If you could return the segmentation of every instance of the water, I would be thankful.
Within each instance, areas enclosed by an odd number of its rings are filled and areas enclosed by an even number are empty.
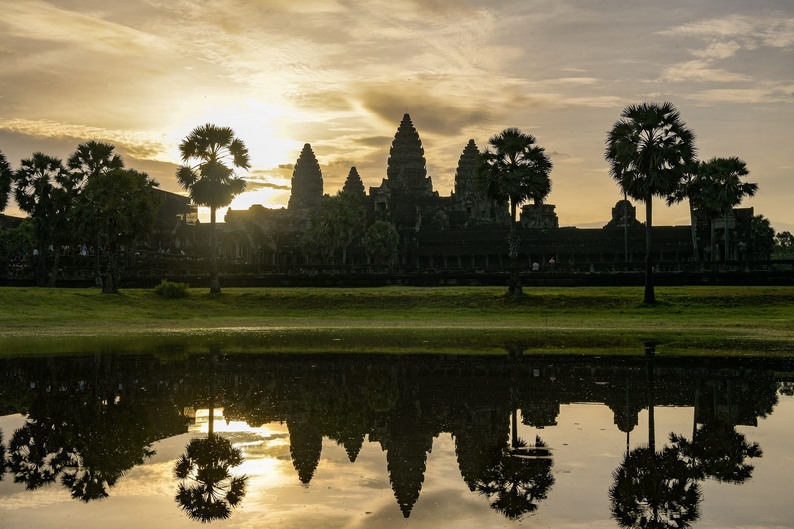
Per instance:
[[[669,527],[794,527],[794,510],[788,490],[794,472],[794,452],[790,440],[794,427],[794,362],[783,360],[678,360],[647,356],[612,358],[401,355],[227,355],[216,351],[169,361],[156,356],[107,354],[0,360],[0,421],[7,468],[0,486],[0,527],[195,527],[206,521],[217,527],[566,527]]]

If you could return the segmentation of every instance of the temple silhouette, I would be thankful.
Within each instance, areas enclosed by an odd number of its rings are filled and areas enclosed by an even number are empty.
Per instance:
[[[454,177],[454,189],[448,197],[434,190],[419,132],[406,113],[394,134],[381,184],[366,188],[356,167],[351,167],[341,190],[355,198],[364,210],[364,223],[344,248],[321,252],[302,241],[312,225],[312,217],[332,190],[325,189],[321,167],[309,143],[303,147],[293,169],[288,206],[276,209],[255,205],[245,210],[229,210],[217,226],[220,269],[227,285],[244,286],[337,284],[341,286],[402,283],[429,285],[460,284],[503,284],[510,265],[507,243],[511,220],[508,205],[486,199],[474,184],[481,151],[473,139],[463,145]],[[600,228],[580,228],[562,225],[552,204],[531,202],[522,206],[515,224],[518,243],[517,267],[526,284],[641,284],[639,274],[587,274],[591,272],[642,272],[645,259],[646,226],[636,218],[636,206],[627,200],[618,200]],[[658,272],[687,272],[692,274],[659,274],[659,284],[743,283],[774,284],[791,282],[785,272],[776,272],[768,267],[769,248],[761,247],[752,231],[754,208],[734,208],[729,215],[712,219],[695,216],[699,255],[694,255],[691,226],[653,226],[654,260]],[[125,254],[124,286],[155,286],[164,276],[197,285],[207,272],[207,257],[211,252],[210,224],[198,221],[197,208],[188,197],[155,189],[161,203],[151,234]],[[94,282],[94,245],[88,245],[88,253],[68,252],[62,255],[60,285],[87,286]],[[400,239],[395,252],[387,260],[374,256],[365,245],[364,231],[379,221],[388,223]],[[30,261],[0,264],[0,281],[14,285],[32,281]],[[0,226],[16,227],[23,219],[0,216]],[[730,232],[730,248],[725,249],[725,221]],[[554,277],[539,277],[553,271]],[[733,279],[722,272],[736,273]]]
[[[356,194],[366,207],[368,226],[379,220],[393,224],[399,234],[399,249],[394,264],[405,269],[468,270],[506,267],[508,263],[506,241],[510,219],[507,203],[497,204],[483,197],[475,187],[475,173],[481,153],[473,138],[463,147],[454,178],[454,190],[450,196],[442,196],[433,187],[432,178],[428,174],[421,138],[409,115],[405,114],[394,136],[389,153],[385,179],[366,193],[357,168],[351,169],[342,189]],[[263,267],[296,267],[325,264],[321,258],[307,254],[299,245],[302,233],[308,228],[311,209],[319,203],[324,193],[322,171],[311,147],[307,142],[294,166],[289,202],[287,208],[271,209],[256,204],[247,210],[228,210],[220,239],[223,256]],[[589,270],[588,265],[645,261],[645,226],[636,219],[636,207],[628,201],[618,200],[603,228],[561,227],[553,204],[531,203],[523,205],[518,219],[519,261],[521,267],[530,270],[534,261],[543,266],[553,257],[559,270]],[[654,226],[655,262],[684,263],[694,258],[690,226]],[[728,252],[729,261],[769,257],[757,255],[750,241],[750,225],[754,208],[736,208],[729,217],[732,245]],[[346,261],[337,265],[372,265],[359,236],[346,253]],[[701,240],[709,240],[709,219],[698,219]],[[708,261],[710,248],[703,248],[701,258]],[[716,250],[723,256],[724,247]]]

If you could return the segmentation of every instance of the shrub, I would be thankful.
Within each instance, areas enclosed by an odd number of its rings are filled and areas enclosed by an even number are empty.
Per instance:
[[[162,280],[160,284],[155,287],[154,291],[159,296],[166,299],[175,299],[188,297],[188,284],[173,282],[166,280]]]

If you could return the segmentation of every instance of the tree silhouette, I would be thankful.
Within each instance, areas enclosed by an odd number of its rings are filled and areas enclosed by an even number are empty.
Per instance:
[[[341,262],[345,265],[347,249],[354,239],[362,233],[366,225],[366,213],[363,205],[353,193],[341,192],[335,196],[331,197],[326,196],[321,198],[319,203],[310,211],[310,225],[301,239],[301,245],[307,254],[316,254],[327,257],[330,264],[335,264],[335,256],[337,249],[342,251]]]
[[[6,208],[10,194],[11,188],[11,183],[13,175],[10,165],[7,161],[6,157],[0,150],[0,213]]]
[[[236,138],[232,129],[228,127],[220,127],[213,124],[207,124],[194,129],[180,144],[180,151],[184,164],[176,171],[177,180],[184,189],[188,191],[192,200],[197,204],[209,207],[211,212],[211,251],[210,255],[211,271],[210,293],[220,293],[217,263],[216,210],[229,204],[234,197],[245,190],[245,180],[234,175],[234,168],[246,169],[250,167],[248,149],[240,139]]]
[[[44,154],[40,152],[35,152],[30,159],[23,159],[19,168],[14,175],[14,195],[19,208],[30,216],[33,221],[38,242],[38,266],[39,276],[38,283],[43,286],[46,282],[46,255],[47,247],[51,240],[54,227],[63,221],[64,213],[62,209],[66,202],[63,196],[70,184],[70,175],[64,167],[61,160]]]
[[[117,255],[120,245],[132,243],[138,238],[147,234],[153,226],[159,201],[153,190],[159,185],[145,173],[129,169],[116,169],[111,171],[99,173],[88,180],[79,198],[75,213],[82,233],[91,234],[98,240],[105,240],[108,248],[107,269],[103,276],[102,287],[104,293],[117,293],[120,281],[120,265],[117,261]]]
[[[678,111],[670,102],[661,104],[645,103],[627,106],[607,136],[605,158],[610,164],[610,174],[619,184],[622,190],[634,199],[644,201],[646,208],[646,269],[644,303],[656,303],[653,280],[652,239],[652,196],[665,197],[674,193],[679,186],[694,158],[694,135],[681,120]]]
[[[728,221],[730,213],[733,208],[739,205],[745,196],[753,197],[759,186],[754,183],[742,182],[741,178],[749,174],[745,162],[736,157],[720,158],[715,157],[701,166],[705,178],[712,182],[711,188],[713,195],[709,197],[714,208],[724,215],[725,225],[724,238],[725,246],[723,254],[724,260],[728,261],[730,257],[730,242]]]
[[[399,245],[399,234],[393,224],[380,220],[367,227],[363,237],[363,242],[369,258],[378,264],[386,264],[391,265],[398,251]]]
[[[488,147],[482,155],[482,163],[476,173],[476,185],[482,195],[491,200],[501,204],[509,201],[510,213],[510,233],[508,237],[508,252],[511,262],[511,270],[509,284],[509,294],[516,296],[522,292],[517,269],[518,248],[519,244],[515,230],[517,207],[529,199],[539,205],[551,191],[551,184],[549,174],[552,168],[552,163],[542,147],[535,145],[536,139],[530,134],[522,133],[518,128],[509,128],[490,138],[489,143],[492,150]]]
[[[704,196],[705,192],[702,185],[702,181],[697,176],[701,163],[695,160],[687,165],[682,179],[673,193],[667,196],[666,202],[668,206],[687,200],[690,214],[690,227],[693,250],[693,257],[696,263],[700,261],[700,251],[698,243],[696,211],[705,212],[705,200]],[[624,199],[626,194],[624,190]]]
[[[70,171],[74,178],[77,186],[81,187],[88,181],[108,172],[124,168],[124,163],[121,157],[113,152],[115,148],[112,144],[93,141],[78,144],[77,149],[69,158],[67,163]],[[100,247],[99,233],[87,234],[93,236],[95,245],[95,274],[97,281],[101,281]]]

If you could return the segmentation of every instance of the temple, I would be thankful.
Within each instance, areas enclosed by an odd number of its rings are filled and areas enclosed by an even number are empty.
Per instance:
[[[343,189],[358,196],[367,208],[367,226],[381,220],[391,223],[399,234],[399,248],[391,264],[404,270],[475,270],[504,268],[507,264],[506,238],[510,220],[507,203],[497,204],[483,197],[475,187],[475,174],[481,151],[472,139],[462,149],[454,180],[454,190],[450,196],[441,196],[434,190],[431,177],[428,173],[422,140],[409,115],[405,114],[397,129],[389,151],[385,178],[367,193],[356,167],[351,168]],[[520,267],[530,271],[536,262],[544,270],[552,259],[559,270],[588,271],[595,265],[602,268],[621,263],[641,263],[645,256],[645,226],[637,220],[635,205],[620,199],[612,210],[611,219],[601,228],[561,227],[553,204],[532,203],[522,206],[517,224]],[[323,266],[320,257],[307,255],[298,242],[309,224],[309,212],[323,197],[323,176],[310,145],[306,143],[295,165],[288,208],[274,209],[254,206],[245,211],[228,211],[226,218],[223,254],[259,267]],[[685,226],[654,226],[654,262],[674,264],[693,261],[692,228]],[[759,259],[750,243],[750,224],[753,208],[734,209],[729,221],[733,245],[729,252],[729,260]],[[360,266],[373,264],[359,236],[345,252],[345,266]],[[701,241],[709,240],[709,220],[701,218],[696,225]],[[707,261],[714,250],[723,256],[724,248],[702,244],[699,257]]]

